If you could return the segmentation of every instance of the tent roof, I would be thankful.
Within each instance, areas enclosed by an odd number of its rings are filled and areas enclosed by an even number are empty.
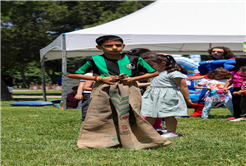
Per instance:
[[[116,20],[94,27],[66,33],[61,35],[49,45],[40,50],[41,59],[45,56],[49,60],[62,58],[62,48],[67,51],[67,57],[88,56],[101,54],[102,52],[96,49],[95,39],[102,35],[113,34],[122,37],[126,45],[125,50],[139,47],[144,48],[148,48],[153,51],[174,54],[196,54],[207,55],[207,49],[211,46],[226,46],[232,49],[235,54],[243,54],[243,42],[246,41],[245,32],[245,1],[224,1],[207,2],[203,1],[183,2],[172,2],[164,0],[157,0],[149,5],[131,14]],[[63,46],[63,35],[65,38],[65,46]]]

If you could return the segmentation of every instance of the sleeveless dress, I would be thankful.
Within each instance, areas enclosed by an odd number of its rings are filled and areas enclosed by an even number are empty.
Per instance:
[[[187,116],[187,106],[182,94],[178,88],[177,84],[175,83],[173,79],[176,78],[185,78],[183,74],[181,72],[177,71],[171,72],[164,71],[159,73],[159,76],[155,77],[151,79],[150,88],[146,91],[142,97],[141,113],[139,113],[143,116],[150,117],[158,118],[157,117],[161,118],[173,116]]]

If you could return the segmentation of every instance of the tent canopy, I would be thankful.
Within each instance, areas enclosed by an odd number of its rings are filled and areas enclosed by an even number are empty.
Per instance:
[[[235,54],[243,54],[243,42],[246,41],[245,32],[245,1],[224,1],[206,2],[202,1],[184,2],[173,2],[162,0],[157,0],[149,5],[131,14],[116,20],[94,27],[62,34],[55,40],[51,44],[40,50],[40,57],[41,61],[45,56],[45,60],[60,59],[62,58],[62,50],[66,51],[66,57],[88,56],[101,54],[102,52],[96,49],[95,45],[96,45],[95,39],[102,35],[112,34],[122,37],[126,46],[124,50],[128,50],[132,48],[147,48],[152,51],[173,54],[196,54],[207,55],[207,49],[214,46],[225,46],[231,48]]]

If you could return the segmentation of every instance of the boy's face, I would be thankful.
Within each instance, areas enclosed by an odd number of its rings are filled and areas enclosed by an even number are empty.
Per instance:
[[[107,40],[109,41],[106,41],[100,46],[97,45],[96,47],[100,50],[103,50],[104,54],[118,55],[123,49],[125,45],[126,44],[124,44],[120,41],[113,41]]]
[[[245,77],[246,77],[246,71],[242,72],[244,71],[240,70],[242,76]]]

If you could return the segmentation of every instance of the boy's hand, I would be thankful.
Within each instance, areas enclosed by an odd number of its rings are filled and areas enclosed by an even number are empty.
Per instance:
[[[117,77],[103,77],[101,81],[105,83],[111,84],[115,84],[118,80],[119,82],[119,78]]]
[[[83,98],[82,94],[79,94],[74,97],[74,98],[78,100],[82,100]]]

